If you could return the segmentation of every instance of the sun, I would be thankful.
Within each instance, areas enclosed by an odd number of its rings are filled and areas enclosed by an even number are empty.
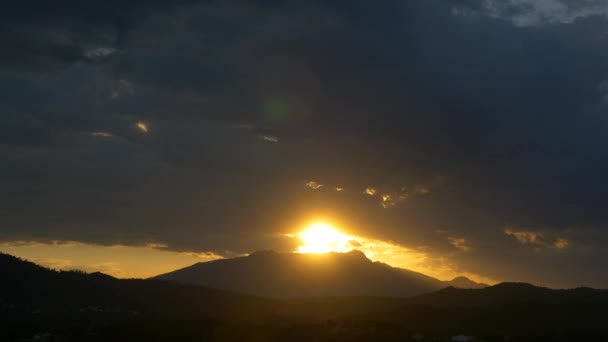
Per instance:
[[[301,245],[295,250],[299,253],[317,253],[340,252],[350,252],[353,248],[351,242],[354,238],[340,232],[332,226],[326,223],[318,222],[310,225],[304,230],[297,234],[301,241]]]

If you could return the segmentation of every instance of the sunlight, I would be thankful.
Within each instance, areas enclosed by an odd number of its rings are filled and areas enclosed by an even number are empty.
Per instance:
[[[319,222],[310,225],[303,231],[297,234],[302,244],[295,250],[299,253],[317,253],[340,252],[347,252],[353,249],[351,242],[353,237],[343,234],[327,223]]]

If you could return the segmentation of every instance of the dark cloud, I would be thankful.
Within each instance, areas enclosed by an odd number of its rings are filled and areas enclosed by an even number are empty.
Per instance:
[[[608,80],[608,20],[595,2],[580,1],[566,10],[567,20],[543,20],[530,24],[515,20],[542,10],[524,1],[495,8],[490,1],[387,1],[372,5],[366,2],[276,1],[181,1],[177,2],[103,1],[24,2],[7,6],[1,14],[3,45],[0,49],[0,83],[4,90],[0,107],[0,153],[2,157],[1,240],[75,240],[102,244],[160,242],[175,250],[241,253],[264,248],[293,250],[293,241],[282,236],[316,215],[334,218],[362,236],[398,242],[408,246],[427,246],[436,255],[448,255],[464,270],[500,279],[531,280],[552,285],[586,284],[606,287],[608,279],[600,277],[608,218],[602,205],[608,186],[602,179],[608,168],[605,85]],[[515,226],[518,232],[544,232],[547,246],[565,238],[568,246],[536,250],[503,232]],[[572,276],[553,267],[555,259],[571,266]],[[304,185],[311,181],[323,186],[313,191]],[[376,196],[365,196],[366,188],[376,189]],[[145,122],[148,132],[137,129],[137,122]]]

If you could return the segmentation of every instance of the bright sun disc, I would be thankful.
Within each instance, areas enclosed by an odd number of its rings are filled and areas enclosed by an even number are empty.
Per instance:
[[[314,223],[298,234],[302,244],[297,249],[297,253],[317,253],[340,252],[347,252],[353,249],[351,242],[353,238],[340,232],[328,224],[324,223]]]

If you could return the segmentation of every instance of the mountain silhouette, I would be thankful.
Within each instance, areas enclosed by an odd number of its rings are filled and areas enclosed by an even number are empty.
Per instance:
[[[608,290],[598,290],[584,287],[572,289],[553,289],[535,286],[527,283],[509,283],[507,282],[484,288],[475,290],[450,287],[434,292],[421,295],[410,298],[406,301],[409,304],[430,305],[434,306],[471,307],[506,305],[510,305],[520,303],[542,303],[565,304],[587,304],[608,305]]]
[[[286,299],[276,299],[236,294],[199,285],[188,285],[171,281],[132,279],[117,279],[102,273],[86,273],[78,271],[55,271],[18,258],[0,253],[0,270],[5,276],[0,283],[0,322],[4,323],[0,336],[0,341],[32,340],[31,336],[44,332],[55,334],[65,340],[84,341],[183,340],[236,341],[247,340],[280,341],[405,340],[415,332],[443,338],[467,332],[479,336],[500,336],[487,341],[503,341],[502,335],[522,336],[521,341],[555,341],[554,336],[562,336],[557,340],[604,341],[608,336],[605,323],[608,319],[608,291],[585,288],[556,290],[517,283],[504,283],[481,289],[461,289],[450,287],[409,298],[346,296]],[[357,252],[343,254],[335,253],[309,256],[261,252],[248,257],[210,263],[224,272],[225,263],[238,270],[243,262],[270,265],[274,262],[285,267],[308,267],[301,278],[285,277],[282,281],[295,279],[306,281],[306,277],[316,274],[321,278],[314,293],[327,283],[333,292],[343,288],[360,291],[377,290],[372,284],[373,277],[383,277],[381,290],[397,291],[387,283],[395,280],[400,285],[405,279],[418,288],[438,283],[434,278],[372,262]],[[300,274],[301,268],[285,269],[290,274]],[[278,266],[272,266],[267,274],[276,274]],[[349,280],[363,285],[345,286]],[[251,271],[250,275],[259,276],[261,271]],[[334,283],[339,276],[347,280]],[[322,262],[329,265],[319,267]]]
[[[272,251],[255,252],[249,256],[198,263],[188,267],[157,276],[152,279],[173,281],[186,284],[197,284],[228,291],[277,298],[314,297],[363,296],[407,297],[433,291],[450,286],[468,288],[480,288],[488,285],[476,283],[464,277],[459,277],[451,281],[442,281],[417,272],[394,267],[378,262],[372,262],[361,252],[356,250],[346,253],[305,254],[293,253],[279,253]]]
[[[186,285],[169,282],[138,279],[118,279],[99,272],[89,274],[79,271],[58,271],[46,268],[10,255],[0,253],[0,271],[7,276],[0,281],[0,307],[11,307],[18,311],[23,309],[45,312],[76,312],[92,309],[106,311],[129,311],[178,315],[195,315],[203,317],[250,315],[261,312],[269,312],[271,305],[270,300],[234,294],[201,286]]]

